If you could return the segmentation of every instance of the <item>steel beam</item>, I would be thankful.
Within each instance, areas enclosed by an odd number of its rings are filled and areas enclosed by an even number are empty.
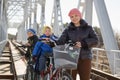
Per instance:
[[[34,11],[34,18],[33,27],[37,33],[38,35],[39,33],[38,34],[39,30],[37,24],[37,14],[36,16],[37,10],[37,3],[35,3],[34,6],[35,6]]]
[[[91,26],[92,24],[92,18],[93,6],[93,0],[85,0],[85,5],[86,3],[85,8],[85,19]]]
[[[62,32],[64,29],[62,18],[61,6],[60,5],[60,0],[54,0],[54,6],[52,16],[51,24],[53,28],[54,33],[56,36],[60,36]]]
[[[106,51],[107,50],[119,50],[118,47],[117,43],[115,39],[113,31],[109,17],[107,11],[104,0],[94,0],[95,7],[97,14],[100,25],[100,27],[103,39]],[[107,55],[109,62],[112,74],[116,74],[114,72],[114,68],[116,67],[113,66],[114,62],[114,54],[109,52],[107,52]],[[120,65],[119,63],[118,65]]]

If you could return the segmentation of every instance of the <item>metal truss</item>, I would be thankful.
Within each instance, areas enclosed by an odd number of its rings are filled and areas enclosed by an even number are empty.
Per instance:
[[[62,18],[61,6],[60,5],[60,0],[54,0],[54,5],[52,14],[51,25],[53,28],[54,34],[57,34],[55,35],[60,36],[62,32],[64,29]]]
[[[12,19],[15,19],[19,21],[20,21],[20,24],[22,20],[23,22],[24,17],[23,19],[24,15],[24,10],[27,5],[27,9],[28,13],[27,11],[29,17],[32,11],[33,12],[34,11],[34,7],[36,7],[33,5],[41,2],[41,0],[7,0],[7,6],[8,4],[7,13],[8,21],[10,21],[10,22],[15,20]],[[21,17],[19,20],[18,17]]]

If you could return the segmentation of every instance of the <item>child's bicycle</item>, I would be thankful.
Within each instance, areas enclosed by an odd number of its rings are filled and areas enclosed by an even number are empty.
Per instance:
[[[41,79],[46,80],[72,80],[72,78],[71,76],[68,72],[67,73],[65,69],[61,68],[55,68],[55,70],[52,62],[51,62],[53,57],[49,57],[50,59],[50,63],[46,70],[45,69],[44,73],[40,76],[44,78]]]
[[[58,46],[53,49],[54,54],[54,61],[55,65],[53,67],[52,59],[53,57],[49,57],[50,59],[50,63],[46,70],[44,72],[41,76],[43,80],[73,80],[71,76],[66,70],[67,69],[76,69],[77,67],[78,58],[79,56],[78,57],[80,49],[76,48],[75,48],[73,43],[69,43],[69,44],[61,46]],[[55,70],[54,68],[55,66]]]
[[[33,67],[33,62],[31,58],[29,58],[27,62],[26,72],[24,78],[24,80],[35,80],[35,73]]]

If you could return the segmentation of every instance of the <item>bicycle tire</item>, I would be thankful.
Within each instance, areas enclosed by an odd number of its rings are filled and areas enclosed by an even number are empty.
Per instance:
[[[61,80],[73,80],[72,76],[68,73],[68,72],[64,71],[62,73],[61,79],[62,78]]]
[[[30,70],[27,69],[27,71],[25,75],[25,80],[31,80],[31,74]]]
[[[52,79],[50,79],[50,74],[49,73],[45,75],[44,79],[43,80],[73,80],[72,76],[66,71],[60,71],[60,75],[59,73],[56,77],[55,75]]]
[[[34,76],[34,80],[41,80],[40,77],[41,76],[37,73],[35,73]]]
[[[33,69],[31,65],[29,65],[28,67],[27,65],[26,73],[24,79],[25,80],[34,80],[34,75],[35,77]]]

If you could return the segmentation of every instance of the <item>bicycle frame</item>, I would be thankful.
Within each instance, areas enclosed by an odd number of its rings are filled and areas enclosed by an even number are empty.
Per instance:
[[[63,69],[61,68],[57,68],[53,70],[54,66],[53,67],[52,58],[54,57],[49,57],[50,59],[50,63],[46,70],[42,73],[40,75],[41,79],[40,77],[40,80],[45,80],[43,79],[47,76],[47,79],[45,79],[46,80],[48,79],[49,80],[60,80],[60,79],[62,75]]]

